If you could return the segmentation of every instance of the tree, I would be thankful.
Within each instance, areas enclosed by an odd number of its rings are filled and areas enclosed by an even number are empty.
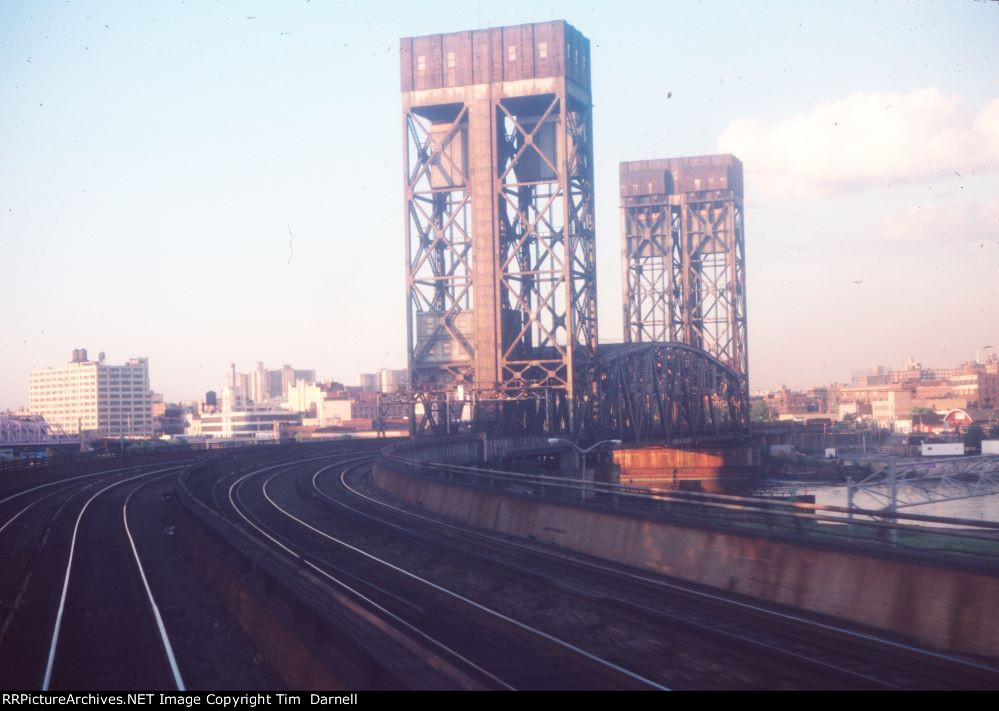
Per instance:
[[[767,402],[762,399],[754,399],[751,403],[750,413],[751,421],[754,422],[766,422],[772,420],[771,414]]]

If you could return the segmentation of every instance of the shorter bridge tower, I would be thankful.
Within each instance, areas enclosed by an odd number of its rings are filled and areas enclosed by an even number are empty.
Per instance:
[[[743,216],[743,170],[741,160],[729,154],[627,162],[620,163],[620,188],[622,227],[624,332],[625,343],[675,342],[702,349],[740,376],[740,409],[748,414],[748,368],[745,255]]]

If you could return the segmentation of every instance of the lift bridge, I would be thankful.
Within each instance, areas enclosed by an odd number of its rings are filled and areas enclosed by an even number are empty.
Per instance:
[[[412,434],[445,434],[461,429],[501,432],[564,433],[579,439],[607,436],[635,441],[713,436],[742,432],[748,424],[744,246],[742,220],[742,164],[733,156],[706,156],[621,164],[625,323],[624,344],[598,346],[590,45],[588,39],[565,21],[557,21],[401,39],[401,68],[407,271],[409,389],[398,396],[409,406]]]

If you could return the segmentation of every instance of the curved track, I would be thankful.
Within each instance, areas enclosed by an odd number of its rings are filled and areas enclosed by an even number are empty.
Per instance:
[[[995,669],[975,661],[940,654],[864,631],[845,628],[832,621],[762,606],[746,599],[607,564],[501,536],[486,534],[396,506],[358,485],[367,464],[318,470],[300,482],[299,488],[369,526],[390,530],[407,541],[409,550],[399,559],[415,566],[419,557],[413,554],[417,540],[437,551],[447,549],[469,570],[479,567],[541,590],[541,603],[531,610],[529,595],[522,597],[528,604],[509,606],[510,614],[559,627],[553,615],[538,614],[537,607],[565,605],[567,610],[590,611],[603,627],[619,625],[632,631],[624,636],[631,642],[644,639],[641,653],[607,634],[589,649],[620,660],[637,674],[664,684],[699,687],[738,686],[845,688],[915,688],[994,687],[999,679]],[[686,638],[685,650],[693,656],[715,657],[722,665],[711,669],[708,679],[687,673],[679,666],[665,669],[656,655],[670,655],[668,647],[657,643],[670,638]],[[485,589],[483,599],[496,599]]]
[[[5,689],[140,689],[185,690],[184,658],[202,686],[232,686],[226,682],[257,674],[267,686],[276,681],[264,669],[253,669],[253,654],[213,602],[189,575],[173,549],[171,495],[173,481],[186,466],[182,463],[121,467],[40,483],[27,483],[0,496],[0,545],[6,558],[0,577],[0,685]],[[193,619],[208,610],[229,653],[229,663],[240,659],[243,671],[214,680],[214,671],[185,641],[183,658],[179,658],[172,638],[192,634]],[[198,645],[210,650],[219,646],[198,640]]]
[[[758,605],[753,602],[517,540],[467,528],[397,506],[372,489],[366,477],[371,455],[335,460],[300,462],[244,470],[216,479],[208,497],[216,508],[284,555],[315,572],[375,612],[444,655],[490,676],[500,688],[944,688],[995,685],[995,670],[968,660],[941,655],[832,623]]]
[[[369,474],[373,454],[347,446],[336,453],[290,459],[288,452],[229,459],[191,471],[184,490],[254,539],[263,551],[307,573],[306,595],[342,596],[353,610],[410,642],[393,647],[391,664],[408,662],[400,655],[426,653],[485,687],[508,689],[821,688],[997,688],[999,671],[977,661],[938,654],[863,630],[842,628],[836,621],[806,615],[523,540],[466,527],[399,504],[372,486]],[[0,543],[7,556],[0,580],[0,687],[7,689],[111,689],[272,688],[279,685],[186,563],[172,536],[184,520],[172,499],[181,464],[115,468],[51,482],[24,484],[0,495]]]
[[[977,660],[939,653],[870,631],[847,627],[837,621],[797,611],[762,605],[754,600],[590,558],[504,536],[473,529],[415,511],[394,502],[373,487],[363,471],[344,471],[320,484],[320,472],[312,477],[311,488],[329,502],[371,519],[406,527],[514,571],[543,570],[550,583],[574,586],[599,599],[604,605],[643,619],[650,629],[685,630],[761,658],[853,688],[994,688],[999,686],[999,669]]]
[[[445,658],[488,677],[499,688],[664,688],[657,683],[535,627],[512,618],[350,543],[315,519],[314,502],[294,494],[296,477],[331,465],[302,463],[260,468],[246,473],[238,472],[214,482],[211,498],[218,507],[287,555],[316,572],[361,603],[420,640]]]

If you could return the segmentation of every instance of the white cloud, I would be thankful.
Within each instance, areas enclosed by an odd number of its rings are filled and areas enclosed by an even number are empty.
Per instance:
[[[736,154],[744,163],[747,176],[747,192],[759,199],[824,195],[941,177],[947,175],[999,168],[999,97],[978,108],[969,106],[958,94],[946,95],[937,88],[918,89],[905,94],[867,93],[819,104],[807,112],[768,124],[751,116],[731,122],[717,138],[718,151]]]
[[[874,234],[876,238],[886,240],[892,244],[924,244],[935,240],[940,246],[964,243],[981,243],[993,251],[999,234],[999,197],[986,202],[976,202],[965,199],[949,199],[919,205],[885,218],[875,227]]]

